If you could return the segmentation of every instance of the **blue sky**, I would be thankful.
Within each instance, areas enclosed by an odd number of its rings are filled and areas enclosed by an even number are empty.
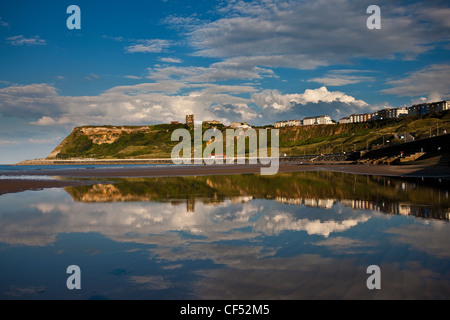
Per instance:
[[[169,122],[173,120],[184,121],[185,114],[194,113],[196,120],[245,121],[255,125],[271,124],[277,121],[326,114],[337,120],[352,113],[376,111],[385,107],[409,106],[419,101],[450,99],[450,6],[447,1],[386,1],[316,0],[204,1],[144,0],[122,1],[31,1],[17,0],[0,2],[0,163],[15,163],[21,160],[46,157],[76,125],[143,125]],[[81,30],[69,30],[66,25],[68,7],[74,4],[81,8]],[[367,29],[367,7],[374,4],[381,8],[381,29]]]

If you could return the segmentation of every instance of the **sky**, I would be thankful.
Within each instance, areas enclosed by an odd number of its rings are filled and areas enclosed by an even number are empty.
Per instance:
[[[353,113],[373,112],[388,107],[410,106],[415,103],[450,99],[450,5],[448,1],[308,0],[195,0],[188,1],[166,0],[90,1],[84,0],[0,1],[0,163],[9,164],[29,159],[44,158],[78,125],[147,125],[177,121],[184,122],[186,114],[195,114],[195,121],[218,120],[226,124],[235,121],[247,122],[252,125],[265,125],[280,121],[318,115],[329,115],[336,121]],[[69,29],[67,24],[74,16],[66,11],[71,4],[80,7],[80,29]],[[368,28],[368,20],[373,21],[373,12],[366,13],[370,4],[380,7],[380,29]]]

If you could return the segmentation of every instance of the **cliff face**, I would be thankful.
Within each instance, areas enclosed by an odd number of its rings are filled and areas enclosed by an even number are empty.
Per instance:
[[[133,129],[122,127],[78,127],[73,130],[71,134],[62,141],[50,154],[46,159],[55,159],[69,147],[71,143],[75,140],[77,136],[82,135],[86,136],[92,143],[97,145],[106,144],[111,144],[118,140],[123,133],[129,134],[140,131],[140,129]],[[150,127],[143,127],[142,131],[143,130]]]
[[[149,157],[167,155],[168,146],[172,144],[171,139],[171,132],[175,129],[174,125],[159,125],[155,126],[143,126],[139,127],[123,126],[91,126],[74,128],[70,135],[65,138],[47,157],[48,160],[58,159],[81,158],[93,158],[104,159],[113,158],[132,158]],[[181,126],[183,125],[177,125],[177,128]]]

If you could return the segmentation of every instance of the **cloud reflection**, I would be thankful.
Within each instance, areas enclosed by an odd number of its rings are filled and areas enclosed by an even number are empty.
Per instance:
[[[179,233],[190,234],[189,242],[209,242],[250,239],[268,235],[276,235],[286,231],[304,231],[309,235],[318,235],[326,237],[333,233],[345,231],[370,219],[370,215],[351,210],[346,211],[344,215],[331,207],[323,217],[310,217],[303,206],[285,206],[269,200],[256,200],[242,201],[242,198],[224,200],[222,203],[209,204],[197,201],[194,213],[183,205],[174,205],[169,202],[141,202],[91,203],[75,202],[63,196],[59,201],[46,202],[42,201],[30,203],[17,214],[8,214],[0,216],[0,241],[11,244],[47,245],[55,241],[57,235],[61,233],[81,233],[96,232],[116,241],[125,242],[133,242],[149,244],[159,243],[161,237],[169,237],[172,242],[183,243],[187,241]]]

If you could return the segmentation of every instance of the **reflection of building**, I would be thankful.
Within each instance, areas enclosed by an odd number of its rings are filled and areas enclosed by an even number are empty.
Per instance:
[[[331,209],[336,201],[335,199],[324,199],[302,198],[292,198],[280,197],[276,197],[276,201],[284,204],[299,205],[304,205],[310,207],[315,207],[327,209]]]
[[[400,215],[409,215],[417,217],[426,218],[431,218],[448,221],[450,217],[450,209],[444,210],[438,208],[434,208],[427,206],[415,205],[407,203],[399,203],[377,202],[365,200],[345,200],[340,200],[340,203],[345,206],[350,207],[357,210],[368,210],[382,212],[387,214]]]
[[[186,115],[186,125],[193,126],[194,124],[194,116],[193,114],[191,115]]]
[[[238,203],[246,203],[251,201],[252,199],[253,201],[253,196],[239,196],[237,197],[231,197],[230,199],[231,203],[237,204]]]
[[[442,210],[444,209],[434,208],[427,206],[416,205],[405,203],[378,202],[366,200],[361,200],[343,199],[338,202],[345,207],[349,207],[355,210],[367,210],[381,212],[388,214],[399,215],[408,215],[425,218],[430,218],[449,221],[450,217],[450,209]],[[302,205],[308,207],[313,207],[325,209],[331,209],[338,200],[334,199],[297,198],[277,197],[274,200],[282,204],[297,205]]]
[[[195,197],[189,198],[187,198],[187,205],[186,203],[187,208],[187,212],[195,212],[195,204],[196,202]]]

